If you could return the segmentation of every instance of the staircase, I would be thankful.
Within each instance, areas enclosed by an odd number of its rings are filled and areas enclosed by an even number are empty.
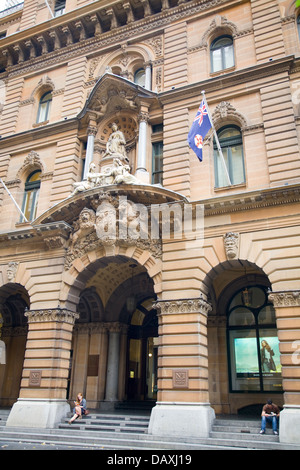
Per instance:
[[[63,449],[81,449],[88,450],[92,449],[119,450],[179,450],[183,451],[200,450],[251,450],[255,449],[300,450],[300,446],[280,444],[278,436],[274,436],[271,429],[267,429],[265,436],[260,434],[260,419],[229,417],[217,417],[213,425],[209,438],[161,437],[148,434],[148,428],[150,412],[144,411],[116,410],[110,413],[102,412],[95,410],[91,411],[89,415],[77,420],[69,426],[68,421],[72,415],[62,420],[55,429],[8,428],[3,425],[10,410],[2,414],[0,409],[0,448],[12,445],[27,445],[27,449],[31,446]]]

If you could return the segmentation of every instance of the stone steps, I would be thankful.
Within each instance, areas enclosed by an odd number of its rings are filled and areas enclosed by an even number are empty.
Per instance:
[[[147,431],[150,414],[145,414],[118,412],[106,413],[93,411],[88,416],[76,421],[72,424],[68,424],[69,416],[53,429],[14,428],[0,425],[0,448],[3,443],[25,443],[56,446],[72,449],[77,442],[81,449],[138,450],[184,450],[188,451],[195,450],[248,450],[252,449],[281,450],[300,450],[300,446],[286,445],[280,443],[278,436],[274,436],[271,429],[267,429],[266,434],[260,436],[260,420],[234,419],[217,418],[214,423],[209,437],[200,439],[194,438],[157,436],[149,435]]]
[[[82,419],[77,419],[70,425],[68,422],[71,415],[58,425],[58,429],[64,429],[72,427],[74,429],[114,432],[126,433],[147,433],[149,422],[149,416],[141,416],[121,414],[100,413],[91,413],[87,416],[83,416]]]

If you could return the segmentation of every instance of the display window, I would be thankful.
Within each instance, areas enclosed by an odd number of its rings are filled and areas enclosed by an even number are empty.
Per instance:
[[[230,302],[228,311],[227,330],[228,335],[230,386],[232,392],[282,392],[282,382],[279,343],[277,335],[275,312],[273,305],[268,302],[266,288],[257,286],[255,287],[247,287],[237,292]]]

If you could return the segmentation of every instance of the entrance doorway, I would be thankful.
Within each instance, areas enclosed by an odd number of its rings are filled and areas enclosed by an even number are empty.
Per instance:
[[[129,401],[155,401],[157,394],[157,370],[158,324],[156,313],[152,306],[156,298],[154,291],[153,281],[149,276],[145,267],[139,264],[135,260],[121,256],[102,258],[89,267],[79,280],[84,286],[79,298],[78,309],[79,317],[74,326],[69,390],[68,397],[71,402],[79,391],[83,392],[90,408],[113,408],[117,403]]]
[[[127,400],[139,400],[141,401],[148,400],[156,401],[157,395],[157,368],[158,346],[158,328],[156,312],[149,313],[143,315],[142,311],[145,309],[141,306],[135,312],[132,318],[129,330],[128,358],[127,361]]]

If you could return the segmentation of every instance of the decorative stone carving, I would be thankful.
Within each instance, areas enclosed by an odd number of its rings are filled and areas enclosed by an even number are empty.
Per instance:
[[[103,157],[104,158],[108,156],[120,158],[120,161],[128,163],[129,161],[127,156],[125,147],[126,143],[126,141],[123,132],[119,130],[117,124],[113,122],[112,127],[112,132],[107,142],[106,149],[106,151]]]
[[[87,179],[73,184],[74,188],[75,188],[70,197],[74,196],[76,193],[91,189],[98,186],[104,186],[114,184],[141,184],[141,182],[133,175],[130,172],[129,160],[126,153],[126,141],[123,133],[119,130],[117,125],[113,122],[112,127],[113,131],[108,140],[106,147],[106,151],[104,154],[103,159],[112,159],[112,164],[104,168],[103,172],[96,173],[96,165],[92,162],[90,165],[89,171],[87,174]]]
[[[86,253],[102,246],[135,246],[145,250],[149,250],[155,258],[160,258],[162,252],[160,239],[152,239],[148,230],[150,215],[146,208],[142,211],[141,205],[136,206],[134,202],[125,197],[115,198],[109,195],[101,194],[91,204],[93,208],[85,208],[81,211],[78,219],[73,222],[74,229],[66,256],[65,267],[66,270],[70,268],[74,260],[82,256]]]
[[[273,304],[275,308],[278,307],[291,307],[300,306],[300,291],[295,290],[293,291],[271,292],[269,293],[268,298]]]
[[[75,230],[71,237],[72,242],[73,246],[76,243],[79,238],[85,237],[91,233],[95,228],[96,215],[94,211],[92,209],[84,208],[80,213],[78,221],[75,222]]]
[[[14,282],[16,275],[16,274],[19,264],[18,262],[10,262],[8,263],[7,272],[7,278],[9,282]]]
[[[207,315],[212,309],[211,305],[205,300],[202,293],[199,298],[195,299],[188,299],[164,301],[160,300],[160,301],[155,302],[153,306],[157,309],[159,313],[164,314],[173,314],[192,313],[199,312]]]
[[[226,254],[226,256],[228,260],[232,259],[236,259],[238,257],[239,243],[239,234],[237,233],[232,232],[228,232],[223,236],[224,242],[224,246]]]
[[[66,309],[56,308],[52,309],[38,310],[25,311],[25,315],[28,319],[28,323],[47,322],[62,322],[72,324],[74,324],[75,320],[79,318],[79,314]]]

